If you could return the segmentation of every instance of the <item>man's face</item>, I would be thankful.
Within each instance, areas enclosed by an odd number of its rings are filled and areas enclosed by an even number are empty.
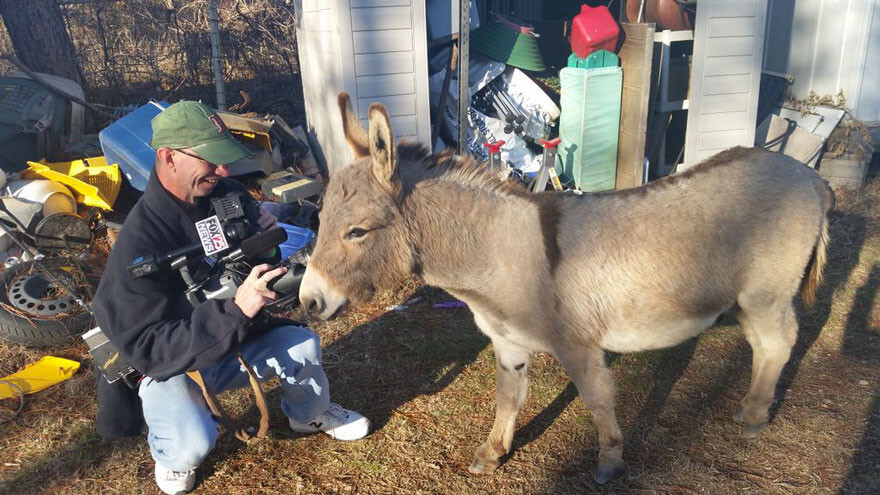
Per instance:
[[[187,150],[174,150],[174,160],[177,167],[175,176],[177,183],[177,189],[184,194],[187,200],[209,195],[216,186],[219,179],[229,175],[225,165],[214,165],[200,158],[191,151]]]

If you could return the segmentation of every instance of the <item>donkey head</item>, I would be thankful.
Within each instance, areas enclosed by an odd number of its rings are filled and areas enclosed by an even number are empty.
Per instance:
[[[355,156],[354,161],[336,172],[329,182],[324,196],[317,241],[301,285],[299,295],[301,303],[314,318],[328,319],[340,314],[349,302],[362,303],[370,300],[377,291],[391,288],[410,274],[413,255],[408,243],[399,201],[401,186],[399,181],[391,126],[384,106],[374,103],[369,108],[369,131],[364,130],[351,106],[348,94],[340,92],[338,102],[342,117],[344,135]]]

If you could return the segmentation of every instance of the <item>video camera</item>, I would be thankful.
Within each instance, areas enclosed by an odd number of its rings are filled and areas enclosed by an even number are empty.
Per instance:
[[[168,268],[179,272],[187,286],[185,294],[193,307],[206,299],[226,299],[234,297],[238,287],[247,276],[251,269],[248,259],[258,259],[287,240],[287,232],[279,226],[262,233],[253,222],[259,215],[259,204],[248,193],[236,192],[226,196],[211,199],[211,215],[195,224],[201,243],[182,247],[164,254],[144,256],[133,260],[128,269],[132,277],[141,277]],[[298,289],[305,271],[306,256],[298,253],[272,267],[286,266],[287,272],[267,285],[269,289],[275,291],[280,297],[265,307],[269,312],[285,311],[298,305]]]

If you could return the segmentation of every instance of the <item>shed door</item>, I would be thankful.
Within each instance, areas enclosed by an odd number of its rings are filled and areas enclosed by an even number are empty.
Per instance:
[[[690,105],[687,123],[684,163],[679,169],[690,167],[719,152],[738,145],[753,147],[756,122],[756,113],[762,62],[767,0],[700,0],[697,4],[691,83]]]
[[[377,102],[385,105],[396,138],[410,138],[426,143],[430,143],[430,116],[427,80],[427,51],[425,9],[424,0],[349,0],[352,56],[349,67],[344,68],[346,75],[345,88],[353,97],[356,111],[365,124],[370,103]]]

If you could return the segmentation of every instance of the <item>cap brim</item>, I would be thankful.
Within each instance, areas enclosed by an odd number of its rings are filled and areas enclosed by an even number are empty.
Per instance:
[[[190,149],[203,159],[213,164],[220,165],[228,165],[245,158],[252,157],[254,153],[233,138],[229,138],[196,146]]]

